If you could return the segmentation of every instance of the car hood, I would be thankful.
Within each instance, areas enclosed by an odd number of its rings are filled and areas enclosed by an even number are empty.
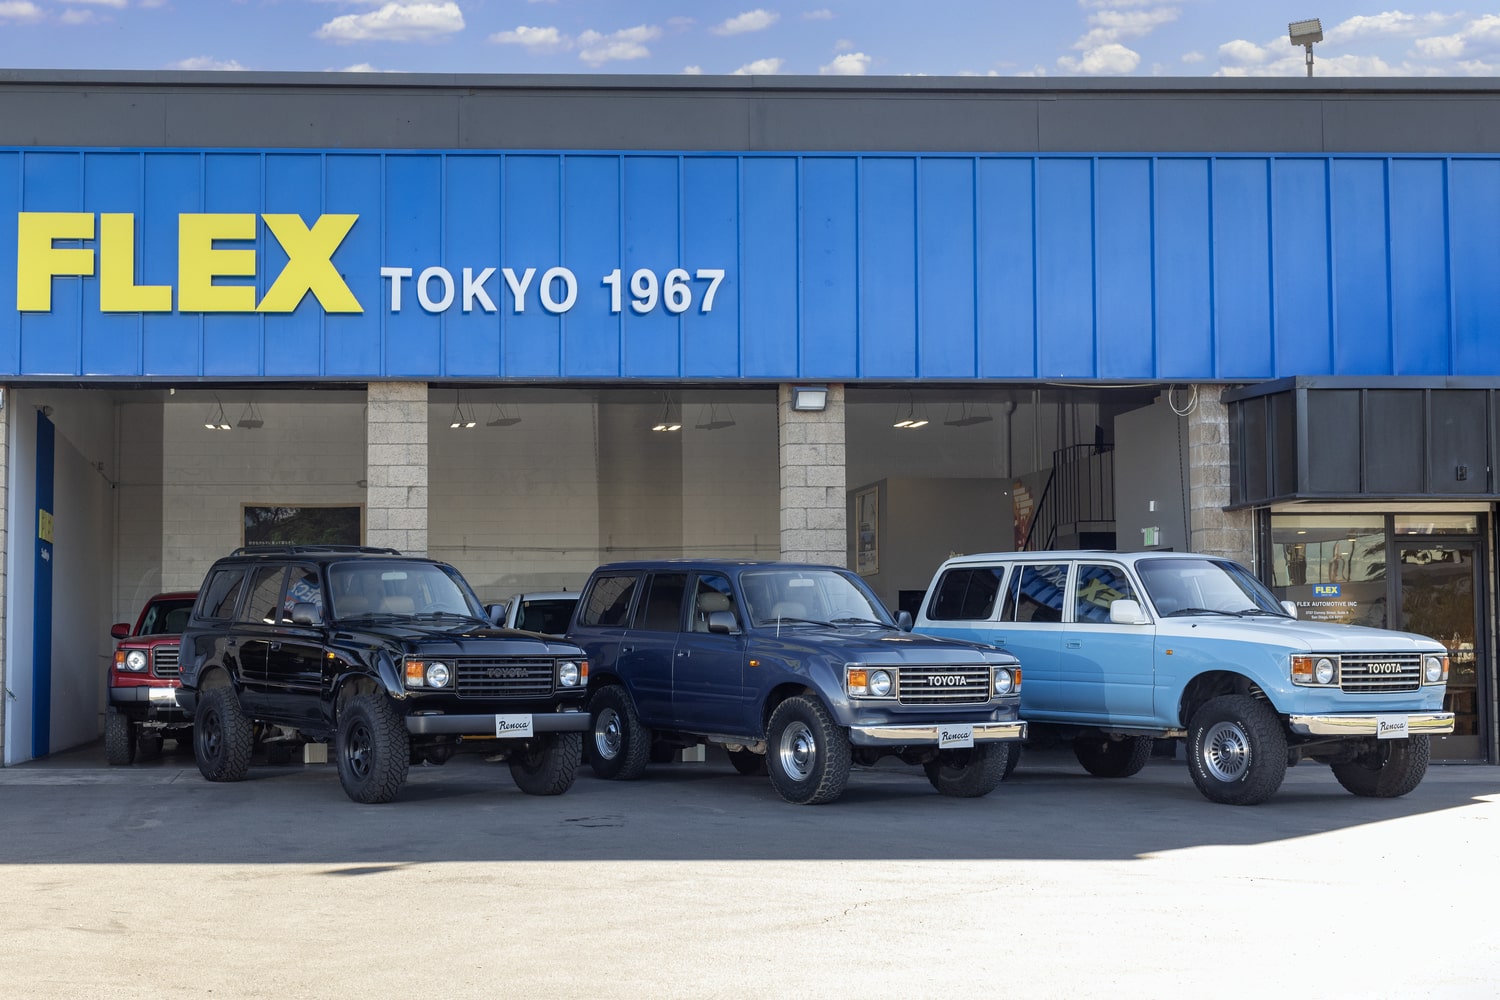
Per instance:
[[[1014,662],[1014,657],[993,647],[967,641],[876,627],[832,627],[793,625],[780,628],[760,628],[751,633],[752,645],[761,649],[774,650],[784,655],[802,652],[810,654],[837,654],[851,661],[866,662],[972,663],[979,659],[995,662]]]
[[[453,621],[422,622],[393,621],[370,625],[362,623],[357,628],[341,627],[340,634],[368,644],[385,643],[410,653],[419,651],[431,655],[487,657],[542,656],[582,656],[582,651],[574,644],[524,631]]]
[[[1279,643],[1287,646],[1322,651],[1441,651],[1445,648],[1434,639],[1417,634],[1356,625],[1267,617],[1238,618],[1224,615],[1194,615],[1196,616],[1162,619],[1159,623],[1159,636],[1178,635]]]

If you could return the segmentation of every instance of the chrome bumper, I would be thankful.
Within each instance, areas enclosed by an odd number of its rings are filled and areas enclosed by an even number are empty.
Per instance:
[[[495,715],[412,715],[405,718],[407,731],[414,735],[493,735],[495,728]],[[533,733],[584,732],[589,729],[590,717],[586,711],[566,710],[557,712],[537,713],[531,716]]]
[[[1288,722],[1291,732],[1300,735],[1325,736],[1354,735],[1378,735],[1380,728],[1380,720],[1406,719],[1409,734],[1414,735],[1447,734],[1454,731],[1454,714],[1450,712],[1420,712],[1412,713],[1388,712],[1384,713],[1353,715],[1288,715]]]
[[[849,741],[856,746],[906,745],[938,744],[940,731],[944,724],[932,723],[926,724],[854,726],[849,729]],[[961,725],[972,725],[974,743],[1021,740],[1026,737],[1027,723],[1023,721],[997,723],[957,723]]]

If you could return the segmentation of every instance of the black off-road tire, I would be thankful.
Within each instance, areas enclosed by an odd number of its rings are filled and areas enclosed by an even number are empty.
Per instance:
[[[531,795],[556,795],[564,793],[573,785],[580,762],[582,750],[582,733],[556,733],[535,737],[528,749],[511,753],[508,761],[510,772],[515,783],[522,792]]]
[[[253,743],[253,725],[241,708],[232,685],[225,684],[200,691],[194,725],[194,752],[200,772],[210,781],[227,782],[243,780],[248,774]]]
[[[768,728],[767,768],[772,785],[785,800],[794,804],[823,804],[836,800],[845,789],[851,766],[851,750],[846,731],[836,725],[822,704],[811,697],[795,696],[785,700],[772,711]]]
[[[159,731],[143,731],[137,734],[136,745],[136,760],[141,761],[157,760],[161,757],[164,740]]]
[[[1417,735],[1402,739],[1377,741],[1377,748],[1349,762],[1330,765],[1334,776],[1343,787],[1356,796],[1390,798],[1402,796],[1415,789],[1425,776],[1430,760],[1430,741],[1428,736]]]
[[[927,777],[934,788],[942,794],[957,797],[981,797],[994,790],[1004,779],[1011,754],[1005,743],[982,743],[970,748],[959,748],[939,751],[937,758],[922,765]]]
[[[342,787],[352,801],[370,804],[390,802],[395,799],[407,776],[410,757],[410,741],[403,722],[384,694],[370,693],[353,696],[345,705],[339,715],[335,745],[338,771]]]
[[[589,734],[591,767],[597,777],[609,780],[635,780],[642,776],[650,759],[652,734],[642,726],[632,700],[621,685],[608,685],[595,692],[589,700],[590,728]]]
[[[1254,805],[1268,800],[1282,784],[1288,765],[1286,734],[1275,711],[1266,701],[1245,695],[1229,695],[1213,698],[1198,709],[1189,723],[1188,746],[1188,766],[1195,784],[1204,796],[1214,802],[1233,805]]]
[[[1008,779],[1017,767],[1022,755],[1022,743],[1018,741],[1008,741],[1002,744],[1008,751],[1008,757],[1004,769],[1002,780]]]
[[[104,739],[106,762],[112,766],[130,765],[136,759],[138,728],[124,713],[111,712],[106,715]]]
[[[747,749],[728,750],[728,757],[733,767],[739,774],[747,776],[766,775],[768,771],[766,755],[756,753]]]
[[[1151,737],[1135,737],[1129,736],[1116,740],[1101,735],[1078,737],[1073,742],[1073,748],[1076,758],[1088,773],[1097,777],[1110,778],[1122,778],[1137,774],[1149,761],[1155,742]]]

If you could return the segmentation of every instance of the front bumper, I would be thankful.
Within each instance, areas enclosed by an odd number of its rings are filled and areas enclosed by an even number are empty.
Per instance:
[[[136,718],[145,718],[167,720],[186,720],[192,717],[181,709],[176,696],[177,688],[154,686],[130,686],[126,687],[110,687],[109,692],[109,703],[117,710]]]
[[[408,715],[405,720],[407,731],[414,735],[474,735],[494,734],[496,727],[496,716],[492,714],[443,714],[439,715]],[[590,728],[590,716],[586,711],[571,709],[554,712],[536,713],[531,715],[532,732],[537,733],[584,732]],[[517,716],[523,716],[527,713],[513,713]]]
[[[939,744],[939,732],[945,725],[939,723],[851,726],[849,730],[849,742],[856,746],[889,746]],[[1027,723],[1019,720],[1010,722],[972,722],[974,743],[1024,740],[1027,732]]]
[[[1293,734],[1309,736],[1357,736],[1378,735],[1381,721],[1405,718],[1410,735],[1436,735],[1453,733],[1455,714],[1448,712],[1387,712],[1375,714],[1345,715],[1304,715],[1292,714],[1288,716],[1288,727]]]

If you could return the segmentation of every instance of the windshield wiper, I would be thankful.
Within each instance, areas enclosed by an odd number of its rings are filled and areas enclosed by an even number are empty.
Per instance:
[[[418,613],[408,616],[415,620],[431,620],[454,619],[466,621],[476,621],[489,624],[488,619],[480,618],[472,615],[446,611],[434,611]]]
[[[822,627],[834,627],[832,622],[794,617],[775,616],[770,618],[761,620],[756,623],[758,627],[771,626],[779,626],[783,624],[804,624]]]
[[[867,625],[885,628],[894,628],[895,626],[876,620],[860,617],[842,617],[831,620],[834,625],[850,624]]]

